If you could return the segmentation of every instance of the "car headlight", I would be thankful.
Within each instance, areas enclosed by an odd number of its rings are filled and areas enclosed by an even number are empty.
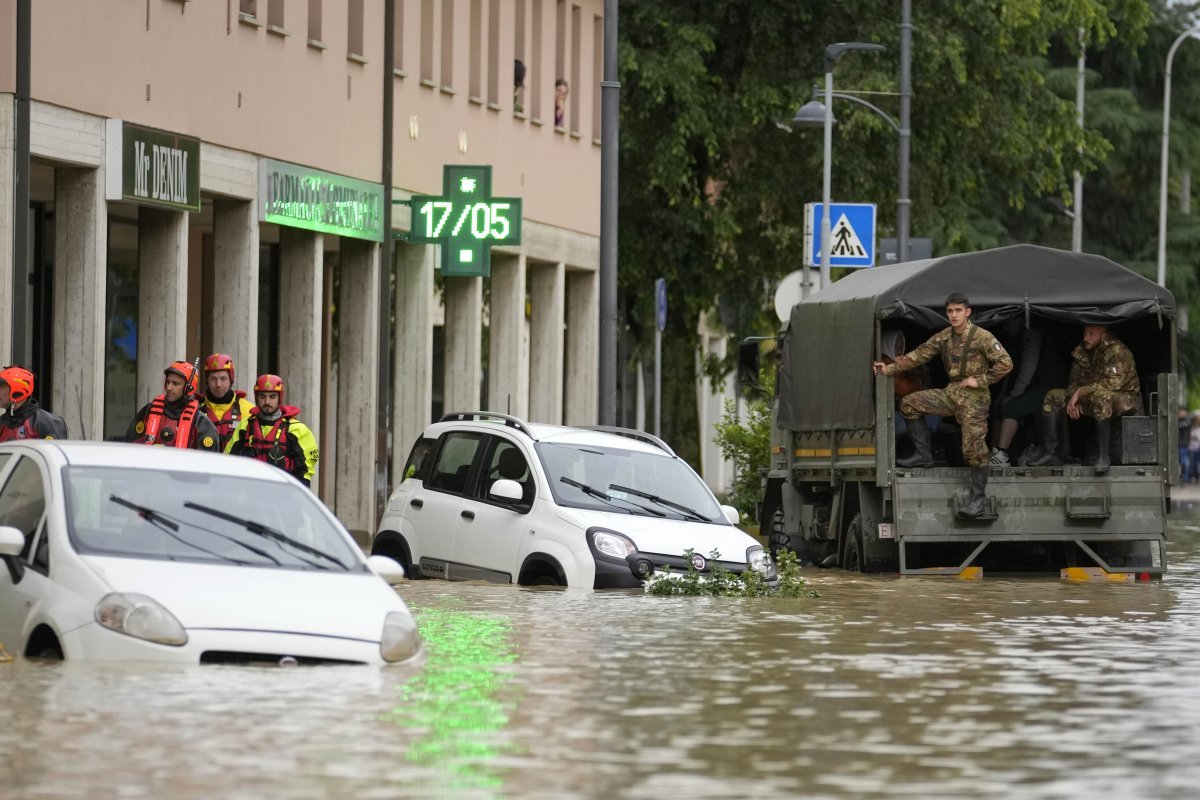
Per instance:
[[[135,593],[110,593],[102,598],[95,608],[94,615],[96,622],[109,629],[135,638],[171,646],[182,646],[188,642],[187,633],[179,621],[162,605],[148,596]]]
[[[748,567],[757,572],[768,580],[774,580],[776,577],[776,567],[769,553],[760,546],[756,545],[747,549],[746,558]]]
[[[393,663],[408,660],[420,652],[422,644],[415,621],[408,612],[389,612],[385,618],[380,645],[381,656],[385,661]]]
[[[596,552],[608,557],[619,560],[624,560],[629,556],[638,553],[636,545],[627,537],[612,531],[601,529],[591,529],[589,534]]]

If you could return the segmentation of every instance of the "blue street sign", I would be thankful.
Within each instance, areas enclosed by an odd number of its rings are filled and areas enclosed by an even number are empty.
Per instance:
[[[656,306],[656,321],[658,330],[661,331],[665,330],[667,315],[667,291],[665,279],[660,278],[655,280]]]
[[[831,248],[830,267],[873,267],[876,261],[876,205],[863,203],[831,203]],[[811,203],[806,205],[805,223],[805,263],[811,266],[821,266],[822,247],[821,230],[823,211],[823,203]]]

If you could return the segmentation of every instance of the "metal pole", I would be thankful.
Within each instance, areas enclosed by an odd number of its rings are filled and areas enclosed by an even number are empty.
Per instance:
[[[656,324],[654,349],[655,353],[654,382],[653,423],[654,436],[661,436],[661,355],[662,333]]]
[[[26,364],[29,355],[26,332],[27,322],[26,315],[29,277],[30,144],[31,66],[31,26],[32,0],[18,0],[16,27],[16,64],[14,152],[13,237],[11,346],[10,363]]]
[[[598,417],[601,425],[615,425],[617,400],[616,383],[617,357],[617,265],[619,91],[617,53],[618,27],[618,0],[604,0],[604,61],[602,82],[601,222],[600,229],[599,324]]]
[[[1073,219],[1072,252],[1082,252],[1083,221],[1082,212],[1083,177],[1081,171],[1077,170],[1074,173],[1073,202]],[[1081,27],[1079,31],[1080,53],[1078,59],[1078,68],[1076,94],[1077,123],[1081,130],[1084,126],[1084,115],[1086,52],[1084,42],[1084,31]]]
[[[823,209],[821,227],[821,258],[820,271],[822,288],[830,286],[830,265],[832,244],[831,237],[831,186],[832,118],[832,107],[833,61],[827,57],[826,62],[824,106],[825,104],[823,167]]]
[[[1169,49],[1165,67],[1161,158],[1160,173],[1160,198],[1157,267],[1157,283],[1165,288],[1166,272],[1167,187],[1169,144],[1171,75],[1173,57],[1183,40],[1200,30],[1200,24],[1196,24],[1180,34]]]
[[[383,186],[383,234],[379,270],[377,348],[377,410],[375,464],[375,522],[381,521],[388,495],[388,474],[390,462],[391,422],[391,369],[391,290],[390,279],[394,249],[392,237],[392,185],[393,163],[394,104],[395,0],[384,0],[383,110],[381,169],[381,179]]]
[[[912,44],[911,0],[903,0],[900,51],[900,129],[899,170],[897,212],[897,261],[908,262],[910,255],[910,225],[911,203],[909,185],[912,85],[911,74]]]

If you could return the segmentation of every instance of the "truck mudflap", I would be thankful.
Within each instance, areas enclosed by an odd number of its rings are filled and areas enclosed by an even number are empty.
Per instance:
[[[1047,572],[1078,580],[1079,576],[1161,576],[1165,569],[1166,516],[1170,500],[1163,477],[1151,468],[1113,467],[1107,476],[1096,477],[1089,466],[1070,466],[1055,468],[1005,470],[988,478],[986,512],[977,519],[962,519],[956,514],[966,499],[966,469],[941,468],[894,476],[893,522],[884,535],[895,538],[901,574],[970,576],[981,566],[1013,572]]]

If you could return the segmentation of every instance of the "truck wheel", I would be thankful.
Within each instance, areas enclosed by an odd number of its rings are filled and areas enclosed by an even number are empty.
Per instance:
[[[861,516],[856,514],[852,519],[847,529],[841,562],[841,566],[848,571],[857,572],[863,572],[861,536]]]

